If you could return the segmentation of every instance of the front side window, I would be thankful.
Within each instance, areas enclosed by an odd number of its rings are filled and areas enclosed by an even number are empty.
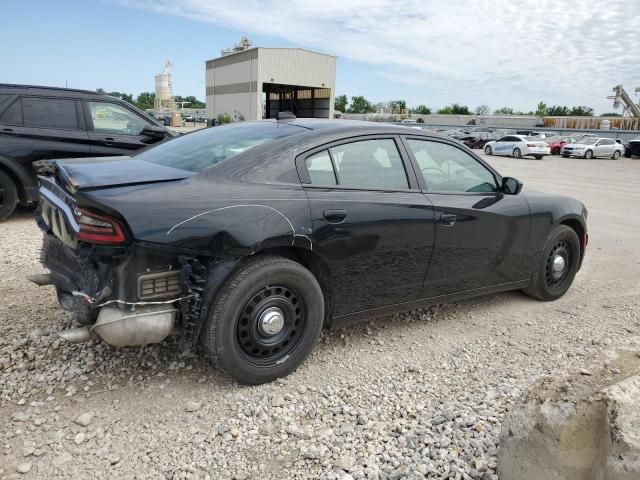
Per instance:
[[[100,133],[132,135],[139,135],[143,129],[149,123],[122,106],[117,104],[105,102],[88,102],[89,110],[93,124],[93,131]]]
[[[350,187],[380,189],[407,189],[409,185],[403,163],[394,140],[390,139],[376,139],[359,141],[335,146],[330,149],[335,164],[338,183],[343,186]]]
[[[408,139],[408,143],[424,178],[428,191],[435,192],[456,192],[460,193],[475,192],[497,192],[497,184],[494,175],[483,165],[474,158],[459,148],[447,144],[425,140]]]
[[[74,100],[66,99],[31,97],[22,97],[23,122],[25,126],[33,127],[63,129],[74,130],[78,130],[78,125],[76,109],[76,104]]]

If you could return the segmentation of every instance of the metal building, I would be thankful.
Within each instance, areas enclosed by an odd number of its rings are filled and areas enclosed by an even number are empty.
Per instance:
[[[298,117],[333,118],[335,90],[336,57],[297,48],[248,48],[248,42],[231,50],[223,51],[223,56],[206,62],[206,109],[208,118],[214,118],[226,113],[235,119],[253,120],[267,118],[274,118],[279,111],[291,111]]]

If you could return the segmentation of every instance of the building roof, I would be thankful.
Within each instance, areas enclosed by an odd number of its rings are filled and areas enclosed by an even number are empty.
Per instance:
[[[256,53],[260,50],[276,50],[291,51],[295,50],[334,58],[338,57],[324,53],[313,51],[307,49],[295,47],[292,48],[288,47],[253,47],[248,49],[230,53],[226,55],[220,56],[209,60],[209,61],[216,60],[223,58],[226,58],[252,51],[256,51]]]

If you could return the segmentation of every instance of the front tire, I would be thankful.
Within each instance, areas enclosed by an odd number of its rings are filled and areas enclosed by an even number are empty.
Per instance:
[[[565,225],[557,225],[551,232],[546,242],[541,261],[532,274],[531,283],[524,291],[528,295],[539,300],[548,301],[556,300],[565,294],[570,287],[580,266],[580,244],[576,232],[571,228]]]
[[[591,159],[595,156],[594,155],[592,150],[587,150],[585,153],[583,158],[587,159]]]
[[[18,192],[15,184],[9,175],[2,171],[0,171],[0,221],[7,219],[14,211],[18,202]]]
[[[517,158],[518,159],[522,158],[521,150],[519,148],[515,148],[512,153],[513,158]]]
[[[544,156],[542,155],[534,155],[534,158],[538,160],[544,159],[543,158]]]
[[[214,300],[201,337],[203,347],[212,360],[228,374],[240,382],[248,384],[262,384],[291,373],[305,360],[319,339],[324,319],[324,301],[322,291],[314,275],[302,265],[286,258],[265,256],[253,259],[240,269],[231,275]]]
[[[486,146],[484,150],[486,155],[491,156],[492,154],[492,150],[491,146]]]

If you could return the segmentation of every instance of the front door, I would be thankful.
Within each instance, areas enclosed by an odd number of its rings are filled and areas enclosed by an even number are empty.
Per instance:
[[[304,186],[309,199],[313,226],[312,238],[314,252],[320,256],[329,268],[334,295],[334,317],[420,298],[423,282],[432,253],[435,229],[433,208],[429,200],[419,191],[413,171],[400,154],[399,139],[392,137],[362,137],[311,152],[304,161],[307,178]]]
[[[88,134],[92,144],[92,152],[94,156],[128,155],[159,140],[141,135],[143,128],[151,123],[123,106],[113,102],[99,101],[87,101],[84,108],[87,112]]]
[[[415,159],[416,166],[421,172],[425,194],[433,204],[436,221],[436,240],[433,256],[424,286],[424,297],[430,297],[461,292],[521,280],[527,276],[519,270],[527,244],[529,233],[529,207],[523,196],[505,194],[500,191],[496,174],[477,158],[461,148],[452,144],[435,140],[408,138],[406,142],[408,149]]]

